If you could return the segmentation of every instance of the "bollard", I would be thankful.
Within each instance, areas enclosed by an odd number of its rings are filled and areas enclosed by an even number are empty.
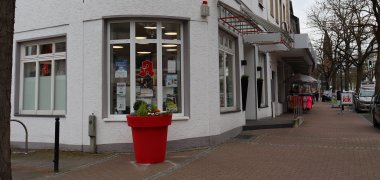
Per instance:
[[[55,119],[55,139],[54,156],[54,161],[53,159],[54,165],[54,172],[59,172],[59,134],[60,124],[59,119],[61,118],[57,117]]]

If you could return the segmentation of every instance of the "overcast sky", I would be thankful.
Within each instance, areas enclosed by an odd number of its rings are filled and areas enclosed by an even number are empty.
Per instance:
[[[311,7],[313,6],[316,1],[317,0],[292,0],[293,4],[293,9],[294,15],[298,17],[300,21],[300,29],[301,33],[309,33],[310,31],[307,27],[306,25],[307,21],[307,14]]]

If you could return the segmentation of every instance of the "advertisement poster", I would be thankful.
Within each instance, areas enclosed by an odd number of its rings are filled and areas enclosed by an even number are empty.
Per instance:
[[[342,96],[341,101],[342,99],[342,105],[348,105],[353,104],[353,102],[352,93],[341,93],[341,98]]]
[[[167,87],[177,87],[177,75],[175,74],[168,74],[167,76],[166,74],[166,78],[165,85]]]
[[[176,73],[176,61],[174,60],[168,60],[168,73]]]
[[[128,65],[126,61],[117,61],[115,64],[115,78],[127,78],[128,76],[128,70],[127,72],[128,68],[127,65]]]
[[[117,91],[117,95],[121,95],[125,96],[126,92],[126,83],[117,83],[117,89],[116,93]]]
[[[125,111],[126,109],[126,83],[117,83],[116,92],[117,96],[116,100],[117,102],[117,110],[120,111]]]

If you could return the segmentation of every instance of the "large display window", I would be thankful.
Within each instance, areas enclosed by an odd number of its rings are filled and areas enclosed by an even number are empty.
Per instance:
[[[21,56],[20,63],[21,67],[20,84],[20,105],[19,109],[21,114],[61,115],[64,115],[66,110],[66,43],[64,37],[55,39],[36,41],[24,43],[21,44]]]
[[[181,22],[171,21],[140,21],[112,21],[108,23],[108,47],[109,57],[108,61],[109,97],[109,117],[116,117],[120,115],[124,115],[133,112],[133,105],[135,101],[142,100],[148,103],[155,103],[161,110],[168,111],[172,111],[174,115],[183,116],[183,64],[182,52],[183,44],[182,40],[183,32],[183,27]]]

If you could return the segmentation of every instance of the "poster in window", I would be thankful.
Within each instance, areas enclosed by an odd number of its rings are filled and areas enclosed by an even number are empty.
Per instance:
[[[176,61],[174,60],[168,60],[168,73],[176,73]]]
[[[120,111],[125,111],[126,109],[126,83],[117,83],[116,93],[117,95],[117,99],[116,97],[117,103],[117,110]]]
[[[117,61],[115,64],[116,67],[114,68],[116,69],[115,74],[115,78],[126,78],[128,77],[128,73],[127,68],[128,70],[127,63],[126,61]]]
[[[126,83],[117,83],[117,95],[120,95],[125,96],[126,92]]]
[[[168,74],[167,76],[166,74],[165,85],[167,87],[177,87],[177,74]]]

